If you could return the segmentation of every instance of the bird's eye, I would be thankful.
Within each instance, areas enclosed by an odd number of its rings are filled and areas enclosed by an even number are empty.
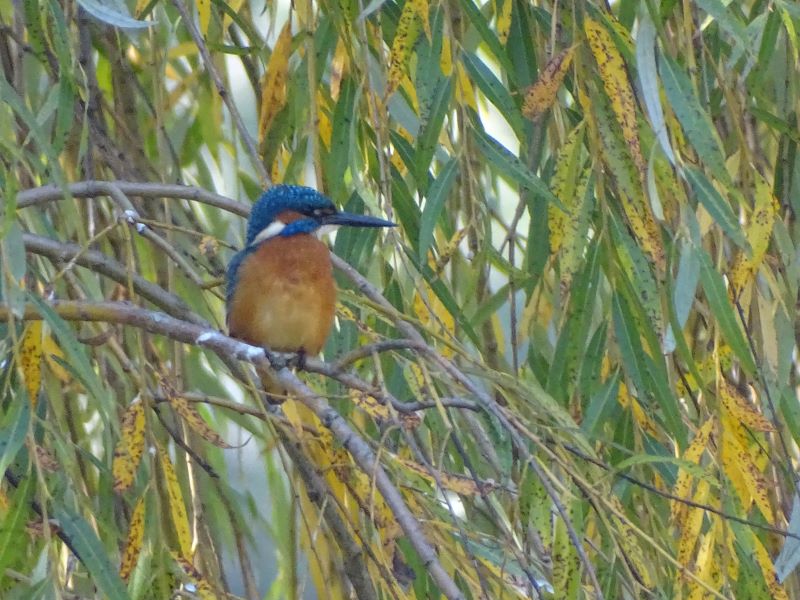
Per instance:
[[[315,217],[320,217],[329,216],[335,213],[335,210],[331,208],[317,208],[312,211],[312,215]]]

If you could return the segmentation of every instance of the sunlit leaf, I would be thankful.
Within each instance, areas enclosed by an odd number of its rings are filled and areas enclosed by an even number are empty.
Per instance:
[[[128,407],[123,417],[121,425],[121,436],[115,448],[112,469],[114,480],[114,490],[120,492],[129,489],[133,483],[135,475],[143,453],[145,444],[145,411],[143,402],[138,397]]]
[[[522,108],[523,115],[530,119],[536,119],[551,107],[555,101],[557,93],[570,67],[575,50],[574,46],[561,51],[551,58],[541,72],[538,79],[526,92]]]
[[[25,378],[25,382],[29,400],[32,406],[36,406],[42,375],[42,366],[43,342],[42,321],[38,320],[29,323],[26,328],[20,351],[20,364]]]
[[[177,537],[180,558],[190,562],[192,557],[192,541],[190,525],[183,497],[177,475],[170,459],[164,450],[159,449],[158,453],[166,486],[166,491],[171,521]]]
[[[121,561],[119,575],[126,582],[135,566],[142,548],[144,533],[145,498],[143,495],[137,502],[130,520],[127,539]]]

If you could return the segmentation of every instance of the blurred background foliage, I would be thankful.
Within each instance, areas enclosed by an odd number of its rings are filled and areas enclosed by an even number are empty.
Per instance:
[[[186,598],[438,598],[442,590],[375,486],[374,472],[360,468],[300,400],[270,412],[228,357],[118,322],[97,310],[99,300],[127,301],[197,325],[224,329],[224,265],[242,242],[246,206],[273,182],[315,185],[348,210],[388,216],[400,224],[396,231],[340,231],[332,249],[373,283],[393,310],[341,277],[337,328],[322,356],[330,363],[369,343],[375,350],[343,367],[367,385],[360,392],[332,377],[301,373],[373,449],[464,598],[765,598],[800,597],[795,568],[800,523],[795,471],[800,415],[796,392],[798,264],[798,4],[787,0],[560,2],[515,0],[227,1],[24,0],[0,3],[0,178],[2,182],[0,396],[0,594],[5,598],[169,598],[179,590]],[[69,315],[51,300],[73,300],[86,308]],[[315,471],[326,490],[307,493]],[[402,347],[415,330],[425,338]]]

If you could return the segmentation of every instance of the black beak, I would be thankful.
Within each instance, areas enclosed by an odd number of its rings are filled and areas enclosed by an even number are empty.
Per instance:
[[[340,212],[320,218],[321,225],[343,226],[366,227],[370,227],[374,228],[381,227],[393,227],[397,225],[390,221],[366,215],[342,212]]]

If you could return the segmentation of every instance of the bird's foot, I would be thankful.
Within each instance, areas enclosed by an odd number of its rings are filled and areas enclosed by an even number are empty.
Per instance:
[[[305,348],[300,348],[293,357],[288,360],[287,365],[295,368],[301,370],[305,368],[306,364],[307,354]]]

